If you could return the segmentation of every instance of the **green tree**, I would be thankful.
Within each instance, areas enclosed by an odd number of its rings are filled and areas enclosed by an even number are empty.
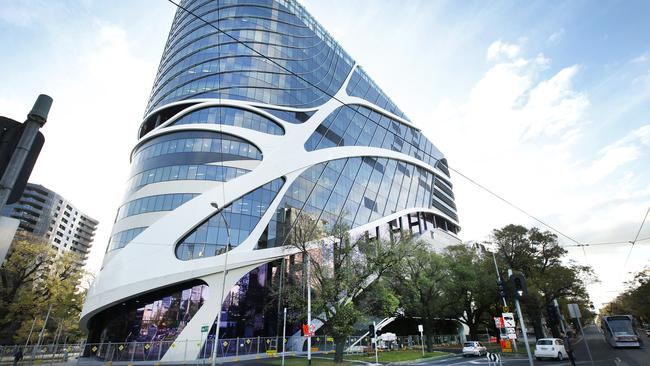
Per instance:
[[[334,359],[336,363],[341,363],[346,339],[354,333],[354,325],[362,319],[365,311],[372,311],[377,316],[386,316],[394,314],[395,308],[387,305],[379,306],[382,302],[396,304],[395,299],[381,281],[388,271],[412,252],[418,246],[408,234],[397,235],[391,240],[382,240],[365,236],[355,239],[351,239],[345,227],[339,227],[332,231],[331,240],[324,240],[321,245],[320,260],[312,261],[314,269],[312,278],[315,297],[312,305],[315,318],[323,321],[323,330],[334,338],[336,352]],[[380,291],[367,291],[372,286]]]
[[[284,302],[303,309],[306,287],[306,265],[310,266],[311,277],[309,285],[312,289],[312,318],[322,321],[322,331],[332,337],[335,343],[335,363],[341,363],[346,339],[354,333],[356,324],[367,315],[394,315],[397,302],[389,287],[381,280],[389,270],[411,252],[414,243],[407,234],[397,235],[391,240],[381,240],[364,236],[352,239],[347,226],[337,224],[333,225],[327,231],[325,223],[319,222],[304,214],[294,219],[294,223],[285,243],[297,248],[303,255],[302,259],[303,267],[299,275],[295,270],[293,276],[300,278],[305,286],[298,289],[287,282],[278,295],[285,297]],[[372,287],[373,291],[366,291]]]
[[[626,290],[620,294],[603,308],[600,313],[602,315],[610,315],[631,314],[639,321],[644,324],[650,324],[650,267],[646,267],[641,271],[636,274],[632,280],[626,283]]]
[[[78,288],[83,272],[78,266],[80,261],[76,254],[68,251],[59,254],[46,242],[27,233],[18,232],[11,248],[11,254],[0,271],[0,292],[2,296],[0,303],[0,343],[7,344],[14,342],[21,343],[26,341],[33,324],[35,329],[39,330],[51,305],[50,317],[46,326],[45,341],[53,341],[58,337],[79,338],[78,321],[86,291]]]
[[[500,276],[507,278],[505,270],[509,268],[523,273],[526,277],[529,292],[529,296],[522,301],[524,309],[532,323],[537,337],[543,337],[542,317],[548,304],[554,299],[564,303],[569,300],[584,303],[585,310],[591,307],[586,289],[587,284],[596,280],[592,270],[589,266],[582,266],[572,262],[564,264],[567,251],[559,245],[556,235],[548,231],[540,231],[537,227],[528,229],[519,225],[508,225],[500,229],[494,229],[492,237],[492,243],[497,246],[498,260],[501,264],[500,268],[504,271]],[[556,326],[550,326],[555,336],[559,335]],[[547,313],[545,319],[551,319]]]
[[[452,314],[452,308],[457,300],[447,294],[449,277],[447,264],[442,256],[420,245],[411,255],[407,257],[397,266],[392,271],[391,281],[396,295],[400,302],[400,306],[407,317],[421,317],[423,325],[423,330],[426,340],[427,351],[432,352],[433,337],[435,333],[436,319],[445,318]]]
[[[478,336],[479,325],[486,323],[486,317],[493,305],[499,301],[496,285],[492,260],[476,250],[464,244],[447,247],[444,256],[448,269],[448,278],[445,282],[447,296],[455,300],[453,307],[453,317],[462,323],[468,326],[470,339],[477,340]]]

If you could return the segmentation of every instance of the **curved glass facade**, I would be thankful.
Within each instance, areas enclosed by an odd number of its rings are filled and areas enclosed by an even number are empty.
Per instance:
[[[127,300],[106,310],[99,316],[93,318],[88,339],[88,343],[113,340],[128,345],[133,342],[151,342],[150,346],[157,349],[125,347],[114,350],[117,354],[112,356],[115,361],[147,360],[149,353],[157,354],[160,346],[166,347],[162,352],[171,346],[171,342],[160,341],[173,341],[207,300],[209,293],[209,287],[202,282],[197,280],[186,283],[180,284]]]
[[[291,255],[298,223],[305,222],[320,233],[339,223],[375,238],[406,230],[442,245],[460,242],[455,235],[460,230],[449,169],[444,156],[313,18],[294,0],[183,0],[182,5],[194,14],[178,8],[169,34],[131,158],[131,168],[125,196],[119,208],[101,274],[88,297],[82,323],[88,319],[93,341],[125,342],[128,333],[131,340],[173,340],[185,346],[159,350],[165,363],[183,363],[200,357],[202,350],[211,355],[218,311],[222,314],[220,338],[278,336],[281,303],[274,299],[274,285],[283,284],[291,272],[293,284],[303,282],[301,255]],[[228,268],[245,274],[230,290],[220,308],[201,307],[207,284],[223,280],[222,254],[228,253]],[[144,231],[152,250],[147,250],[147,258],[139,258],[138,236]],[[236,348],[218,343],[218,355],[230,355]],[[110,319],[124,301],[125,315],[114,321]],[[212,326],[206,342],[198,320]],[[148,291],[140,286],[148,281],[164,288]],[[288,325],[288,331],[299,330],[300,320]],[[200,293],[191,302],[185,291]],[[179,207],[191,200],[192,210]],[[271,343],[257,344],[262,351]],[[169,281],[186,283],[178,288]],[[373,147],[371,157],[363,147]],[[174,315],[173,321],[160,314]],[[146,260],[146,265],[131,265]]]
[[[107,249],[107,252],[118,249],[122,248],[130,242],[138,235],[148,227],[137,227],[130,229],[121,231],[116,233],[111,236]]]
[[[183,194],[167,194],[144,197],[129,202],[121,206],[118,210],[116,221],[127,217],[144,213],[164,211],[170,211],[175,209],[198,195],[199,194],[188,193]]]
[[[353,65],[352,59],[314,22],[305,23],[305,19],[311,20],[296,3],[268,0],[250,0],[245,2],[229,0],[186,2],[186,6],[203,20],[184,12],[178,13],[172,26],[147,108],[147,112],[174,101],[197,98],[217,98],[251,101],[290,107],[313,107],[323,104],[339,89]]]
[[[338,108],[321,123],[310,137],[305,144],[305,149],[309,151],[339,146],[368,146],[387,149],[403,153],[425,162],[435,167],[442,155],[438,149],[416,129],[363,106],[353,105],[347,105]]]
[[[275,135],[284,135],[284,129],[274,121],[250,111],[232,107],[209,107],[193,111],[173,122],[172,125],[195,124],[219,124],[228,125],[252,129],[257,131]]]
[[[347,95],[358,97],[364,99],[369,102],[402,118],[408,120],[408,119],[405,115],[384,93],[368,76],[362,68],[357,67],[354,71],[346,88]]]
[[[352,228],[357,227],[411,207],[432,208],[439,208],[433,196],[441,193],[433,188],[438,177],[420,167],[398,160],[366,156],[334,160],[314,165],[301,174],[292,184],[283,198],[258,243],[258,249],[286,245],[296,221],[302,217],[302,222],[308,222],[323,229],[328,229],[338,222]],[[443,213],[457,221],[456,213],[440,204],[444,209]],[[449,228],[457,226],[449,221]]]
[[[278,178],[256,189],[233,202],[193,230],[184,238],[180,241],[176,248],[176,255],[178,259],[186,260],[219,255],[226,252],[228,246],[235,247],[248,237],[268,208],[283,184],[283,178]]]

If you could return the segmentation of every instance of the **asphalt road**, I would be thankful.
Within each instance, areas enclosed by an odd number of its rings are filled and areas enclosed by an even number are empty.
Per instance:
[[[594,361],[592,366],[650,366],[650,340],[643,334],[644,347],[640,349],[615,349],[610,347],[606,342],[596,327],[594,325],[585,327],[585,338],[579,340],[575,346],[576,365],[583,366],[591,366],[592,364],[588,356],[585,341],[588,342]],[[477,358],[464,358],[459,356],[442,360],[432,361],[425,361],[412,364],[419,366],[460,366],[489,365],[485,357]],[[523,356],[516,356],[513,358],[503,358],[502,365],[509,366],[529,366],[529,360]],[[564,361],[545,360],[541,361],[533,360],[534,366],[571,366],[570,362]]]

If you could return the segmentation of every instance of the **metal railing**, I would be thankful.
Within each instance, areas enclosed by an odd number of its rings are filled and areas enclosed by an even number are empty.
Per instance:
[[[49,344],[37,346],[14,345],[0,346],[0,364],[5,365],[12,364],[16,353],[20,349],[23,355],[22,364],[66,364],[79,366],[104,364],[108,362],[127,365],[136,363],[147,364],[165,363],[164,354],[173,347],[176,354],[182,354],[182,360],[175,359],[174,363],[206,363],[210,360],[215,343],[213,339],[206,340],[130,342],[79,343],[71,344]],[[282,355],[282,337],[241,337],[237,338],[218,339],[216,356],[219,361],[252,359],[264,357],[273,357]],[[422,340],[418,334],[411,336],[400,336],[391,341],[379,340],[378,347],[385,351],[392,350],[421,349]],[[372,351],[369,337],[353,336],[346,339],[344,349],[346,354],[363,354]],[[312,352],[317,353],[329,353],[335,351],[334,339],[327,336],[313,336],[312,341]],[[433,335],[433,343],[437,346],[458,345],[460,341],[458,335]],[[293,355],[305,352],[306,342],[302,345],[302,349],[290,349],[287,337],[285,341],[287,345],[286,354]],[[196,348],[201,349],[197,357]]]

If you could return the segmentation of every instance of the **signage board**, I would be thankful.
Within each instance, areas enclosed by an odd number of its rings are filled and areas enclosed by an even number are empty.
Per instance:
[[[569,304],[567,305],[570,318],[574,319],[575,318],[581,318],[581,313],[578,304]]]
[[[302,328],[304,337],[312,337],[313,335],[313,334],[309,326],[310,325],[304,324],[303,323]]]
[[[494,317],[494,319],[495,325],[497,329],[501,329],[504,328],[504,324],[503,319],[502,317]]]
[[[202,325],[201,328],[201,332],[204,333],[209,331],[209,326],[207,325]]]
[[[502,339],[501,338],[500,343],[502,350],[503,353],[511,353],[512,351],[512,345],[510,340],[506,339]]]
[[[517,326],[516,325],[513,313],[502,313],[502,317],[504,326],[506,328],[514,328]]]
[[[421,325],[418,325],[418,331],[421,333],[423,333],[423,325],[419,324]]]

